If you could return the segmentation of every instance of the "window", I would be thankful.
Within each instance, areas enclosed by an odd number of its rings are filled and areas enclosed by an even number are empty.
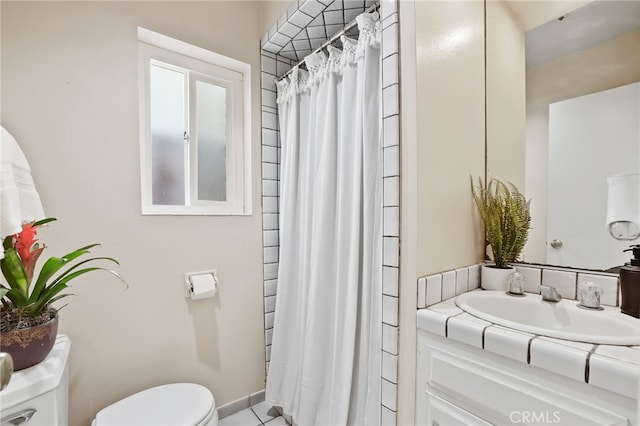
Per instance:
[[[138,28],[139,52],[139,92],[142,214],[251,215],[250,108],[250,65],[142,28]]]

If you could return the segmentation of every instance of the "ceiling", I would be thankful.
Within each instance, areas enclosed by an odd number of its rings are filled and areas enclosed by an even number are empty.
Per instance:
[[[262,49],[274,53],[295,61],[299,61],[323,44],[326,40],[341,30],[376,2],[376,0],[302,0],[294,3],[288,10],[269,31],[267,39],[263,41]],[[357,32],[357,28],[353,30]]]
[[[550,62],[564,56],[619,37],[640,30],[640,1],[596,0],[585,5],[581,2],[560,2],[561,6],[569,4],[583,7],[570,11],[564,11],[550,20],[525,32],[526,51],[526,60],[527,68]],[[553,2],[535,2],[538,6],[537,13],[533,13],[532,9],[522,8],[523,4],[532,2],[516,2],[510,1],[509,5],[520,21],[532,25],[546,13],[562,11],[557,7],[552,7]]]

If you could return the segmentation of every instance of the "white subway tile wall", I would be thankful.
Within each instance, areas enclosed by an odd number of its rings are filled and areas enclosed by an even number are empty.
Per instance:
[[[442,299],[442,274],[437,274],[426,277],[426,301],[425,306],[430,306],[434,304],[439,303]]]
[[[525,291],[527,292],[539,294],[538,286],[539,287],[541,283],[542,269],[540,268],[521,266],[516,266],[516,271],[522,274],[525,280]]]
[[[418,283],[417,304],[418,309],[423,308],[427,306],[426,301],[426,290],[427,286],[426,277],[423,277],[418,279]]]
[[[467,292],[468,290],[469,272],[469,268],[460,268],[455,270],[456,276],[456,283],[455,289],[456,296]]]
[[[383,351],[389,353],[393,355],[398,355],[398,328],[387,324],[383,324],[382,331],[383,329],[383,335],[382,339],[383,341],[382,346]]]
[[[472,265],[468,267],[469,275],[468,290],[471,291],[475,289],[480,287],[480,265]]]
[[[383,266],[383,294],[391,296],[398,297],[398,268],[389,266]]]
[[[385,19],[398,21],[397,0],[381,0],[379,12],[382,24],[382,60],[383,142],[383,239],[392,238],[394,242],[391,249],[385,246],[385,253],[395,264],[388,263],[387,258],[383,260],[385,271],[383,271],[383,362],[381,412],[381,425],[396,425],[397,397],[397,375],[399,322],[397,317],[400,257],[399,258],[400,208],[399,184],[400,180],[399,85],[399,53],[398,42],[399,36],[398,25],[384,27]],[[395,307],[395,323],[390,323],[384,320]],[[384,298],[395,296],[395,305],[389,309]],[[390,250],[396,250],[395,254],[386,253]]]
[[[543,269],[542,274],[542,285],[546,285],[553,286],[562,297],[575,300],[576,298],[577,275],[575,271],[568,271],[548,269]]]
[[[442,273],[442,300],[446,300],[456,296],[456,271],[449,271]]]
[[[382,378],[392,383],[397,384],[397,362],[398,357],[383,351],[382,354]]]
[[[374,4],[377,0],[301,0],[293,3],[285,15],[280,18],[261,39],[262,51],[261,73],[262,91],[262,128],[263,218],[265,325],[267,374],[268,369],[275,303],[277,295],[277,273],[279,258],[279,191],[280,153],[279,130],[274,79],[284,73],[357,16]],[[383,237],[383,310],[382,367],[381,424],[395,426],[396,418],[398,334],[398,294],[399,250],[399,179],[400,175],[399,142],[399,65],[397,0],[383,0],[380,4],[380,13],[382,25],[383,139]]]

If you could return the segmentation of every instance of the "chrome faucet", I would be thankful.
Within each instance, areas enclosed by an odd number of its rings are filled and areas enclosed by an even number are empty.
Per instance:
[[[558,302],[561,300],[561,296],[553,286],[545,285],[540,285],[539,288],[538,288],[542,296],[542,300],[552,302]]]
[[[579,287],[578,298],[579,302],[577,306],[581,308],[592,310],[604,310],[600,305],[601,296],[602,292],[602,288],[598,286],[592,282],[587,281],[582,283]]]

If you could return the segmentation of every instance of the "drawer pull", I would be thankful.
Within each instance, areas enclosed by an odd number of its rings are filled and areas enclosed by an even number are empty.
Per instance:
[[[27,409],[14,413],[4,417],[0,421],[0,426],[8,425],[12,425],[16,426],[27,422],[36,414],[37,410],[35,409]]]

